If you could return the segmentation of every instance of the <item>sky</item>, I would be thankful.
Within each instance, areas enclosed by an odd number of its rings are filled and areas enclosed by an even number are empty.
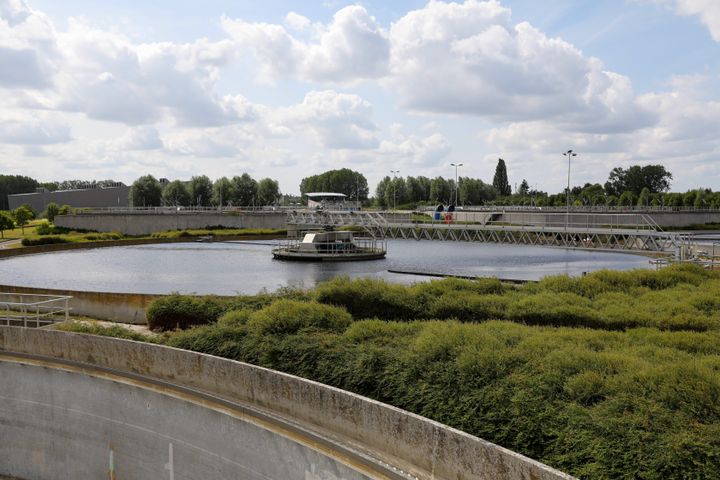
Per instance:
[[[571,184],[605,182],[612,168],[662,163],[673,175],[672,191],[701,187],[720,190],[720,0],[564,0],[368,1],[354,3],[337,0],[314,1],[174,0],[103,2],[87,0],[0,0],[0,174],[22,174],[44,181],[72,179],[132,181],[142,175],[185,180],[204,173],[212,179],[249,173],[255,178],[277,178],[283,193],[298,193],[301,178],[331,169],[348,168],[364,173],[371,187],[394,169],[402,176],[455,177],[453,164],[463,163],[457,173],[491,182],[498,158],[504,158],[512,187],[526,179],[531,187],[551,192],[561,192],[567,182],[567,158],[561,154],[572,148]]]

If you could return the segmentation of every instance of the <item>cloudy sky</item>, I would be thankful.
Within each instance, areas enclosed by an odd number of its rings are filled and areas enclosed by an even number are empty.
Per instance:
[[[392,169],[403,175],[454,176],[450,163],[463,163],[459,173],[491,181],[498,156],[506,159],[511,185],[526,178],[530,185],[556,193],[566,183],[567,165],[561,152],[574,148],[573,183],[604,182],[611,167],[661,162],[674,174],[674,191],[701,186],[720,190],[720,0],[468,0],[463,3],[367,0],[357,4],[341,1],[212,0],[194,1],[0,0],[0,173],[29,175],[44,180],[115,178],[129,183],[140,175],[185,179],[200,173],[214,178],[242,174],[278,178],[284,193],[298,192],[301,177],[344,166],[364,172],[372,186]]]

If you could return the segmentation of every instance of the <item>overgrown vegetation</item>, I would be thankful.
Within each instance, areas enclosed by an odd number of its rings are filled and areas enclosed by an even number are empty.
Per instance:
[[[32,229],[26,228],[26,235],[22,235],[20,229],[16,229],[18,234],[14,236],[15,230],[11,230],[4,232],[7,238],[21,238],[22,246],[32,246],[65,243],[78,243],[104,241],[131,240],[146,238],[163,239],[190,238],[204,236],[236,236],[285,235],[288,231],[280,229],[237,229],[218,227],[209,227],[205,229],[196,229],[165,231],[154,233],[148,236],[137,236],[125,235],[119,232],[96,232],[78,229],[70,229],[56,226],[42,219],[31,223]]]
[[[243,229],[225,228],[216,226],[203,229],[198,229],[176,230],[157,232],[150,235],[150,238],[176,238],[198,236],[226,236],[249,235],[286,235],[288,230],[280,229]]]
[[[293,290],[233,298],[172,296],[155,303],[150,312],[163,311],[165,328],[206,323],[186,330],[167,331],[161,339],[168,345],[244,361],[309,378],[386,402],[482,437],[583,478],[604,479],[629,478],[656,479],[720,478],[720,273],[680,264],[660,271],[599,272],[580,278],[555,276],[517,288],[492,280],[470,281],[448,279],[409,286],[392,285],[377,280],[337,278],[307,293]],[[192,316],[192,321],[171,321]]]

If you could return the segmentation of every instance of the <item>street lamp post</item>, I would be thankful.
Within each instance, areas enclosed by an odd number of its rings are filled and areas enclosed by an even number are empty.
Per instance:
[[[396,180],[396,176],[400,171],[398,170],[390,170],[393,175],[393,210],[396,210],[396,188],[397,184],[395,178]]]
[[[463,164],[463,163],[456,164],[454,163],[450,163],[452,164],[450,165],[455,167],[455,200],[454,204],[457,209],[458,199],[458,168],[464,165]]]
[[[567,156],[568,160],[568,174],[566,196],[566,223],[565,230],[568,231],[569,221],[570,199],[570,172],[571,158],[578,155],[571,150],[567,150],[569,151],[563,153],[564,156]]]

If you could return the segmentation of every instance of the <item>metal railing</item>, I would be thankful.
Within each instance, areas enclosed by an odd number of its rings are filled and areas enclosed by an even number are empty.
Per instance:
[[[38,327],[68,320],[70,310],[69,301],[73,298],[69,296],[64,296],[33,294],[7,293],[0,292],[0,325],[9,326]]]
[[[570,212],[611,212],[616,213],[639,212],[684,212],[688,213],[697,212],[705,213],[710,212],[720,212],[720,209],[709,206],[704,207],[674,206],[614,206],[598,205],[588,206],[570,206]],[[544,206],[522,205],[463,205],[456,210],[461,211],[493,211],[497,212],[510,211],[531,211],[554,212],[567,212],[567,206]],[[436,206],[427,206],[423,207],[418,207],[418,210],[426,211],[433,211]]]
[[[305,207],[275,206],[225,206],[221,207],[203,206],[190,206],[186,207],[170,206],[144,207],[131,207],[83,207],[74,209],[72,214],[77,215],[83,215],[103,213],[132,214],[181,214],[204,213],[276,213],[281,212],[283,213]]]
[[[300,251],[302,240],[295,240],[291,239],[278,241],[276,248],[273,250],[288,252],[312,253],[335,256],[356,255],[360,253],[369,254],[374,254],[385,253],[387,250],[387,243],[385,239],[381,239],[369,237],[354,237],[352,243],[346,242],[326,242],[314,244],[315,251]]]

